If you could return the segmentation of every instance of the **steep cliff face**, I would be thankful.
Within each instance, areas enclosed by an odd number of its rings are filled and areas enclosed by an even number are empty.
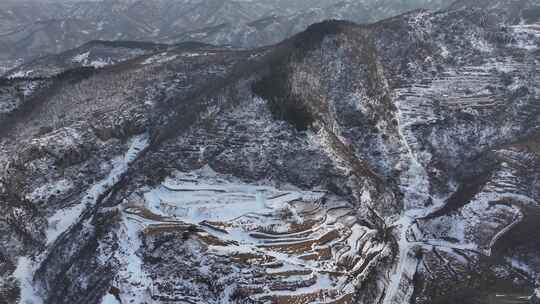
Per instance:
[[[57,59],[54,73],[33,77],[15,74],[1,82],[2,98],[11,103],[2,116],[2,209],[0,224],[0,303],[308,303],[483,303],[526,302],[540,273],[539,246],[533,232],[538,230],[540,113],[538,64],[540,37],[537,21],[516,23],[494,17],[494,10],[514,9],[533,16],[534,9],[509,0],[489,11],[467,7],[436,13],[417,11],[369,25],[333,21],[323,22],[275,46],[242,52],[205,46],[148,48],[140,55],[127,51],[129,61],[96,68]],[[20,87],[33,86],[22,95]]]

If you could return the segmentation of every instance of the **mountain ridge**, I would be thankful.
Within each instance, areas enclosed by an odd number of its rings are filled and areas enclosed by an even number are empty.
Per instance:
[[[337,18],[368,22],[425,5],[434,8],[440,8],[440,2],[423,1],[406,4],[393,2],[376,4],[369,2],[359,3],[333,0],[332,2],[319,1],[315,3],[303,1],[291,2],[233,1],[188,1],[160,0],[151,2],[139,1],[122,2],[108,1],[76,2],[29,5],[25,3],[5,3],[0,8],[0,15],[4,16],[4,22],[0,24],[0,30],[4,47],[0,49],[0,60],[8,63],[17,59],[27,61],[46,54],[56,53],[77,47],[90,40],[138,40],[166,43],[175,43],[185,41],[196,41],[220,45],[231,45],[237,47],[254,47],[274,44],[303,30],[310,24],[327,19]],[[390,6],[396,6],[393,10],[383,9]]]
[[[26,94],[42,101],[2,135],[2,203],[7,211],[0,219],[0,267],[8,270],[0,281],[0,294],[23,300],[41,299],[45,303],[171,302],[246,303],[435,303],[519,301],[532,294],[540,269],[537,241],[521,231],[534,231],[540,197],[537,168],[540,113],[538,78],[539,33],[534,24],[514,24],[505,19],[482,22],[483,12],[466,8],[435,13],[416,11],[366,26],[334,20],[312,25],[308,30],[275,46],[246,50],[220,48],[162,49],[102,68],[78,67],[65,75],[37,80],[15,77],[2,84],[3,96],[18,96],[20,88],[32,87]],[[93,73],[76,75],[86,68]]]

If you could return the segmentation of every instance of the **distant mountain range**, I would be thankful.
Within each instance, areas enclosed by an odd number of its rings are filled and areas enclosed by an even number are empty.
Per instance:
[[[443,7],[444,0],[299,0],[295,1],[233,0],[167,0],[141,1],[125,0],[75,1],[60,0],[56,1],[8,0],[0,2],[0,69],[11,67],[22,60],[27,61],[34,58],[71,49],[93,40],[121,40],[148,41],[164,43],[176,43],[186,41],[196,41],[220,45],[228,45],[236,47],[253,47],[273,44],[305,29],[308,25],[327,19],[345,19],[360,23],[372,22],[407,11],[419,8],[436,9]]]

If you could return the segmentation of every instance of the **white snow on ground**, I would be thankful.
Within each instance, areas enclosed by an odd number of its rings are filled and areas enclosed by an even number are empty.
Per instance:
[[[413,218],[405,215],[400,218],[395,224],[399,227],[400,235],[399,233],[398,245],[399,251],[397,264],[389,279],[389,283],[387,287],[385,297],[383,301],[384,304],[399,303],[398,301],[408,302],[414,291],[414,285],[408,284],[407,285],[401,284],[403,280],[408,279],[412,280],[416,270],[419,260],[413,256],[412,251],[413,244],[410,243],[407,239],[407,234],[413,222]],[[400,297],[401,288],[405,287],[406,285],[408,287]]]
[[[411,296],[414,289],[411,285],[404,285],[400,283],[405,279],[414,277],[419,260],[411,256],[412,245],[407,238],[408,233],[415,220],[418,216],[414,214],[418,208],[422,208],[424,203],[429,197],[429,183],[427,173],[418,160],[416,154],[411,147],[410,141],[415,140],[413,135],[408,133],[403,122],[407,120],[398,105],[397,118],[399,127],[398,131],[406,151],[407,159],[401,159],[402,165],[407,169],[400,178],[400,187],[405,195],[404,198],[404,212],[398,220],[393,224],[399,231],[397,242],[399,252],[397,258],[397,264],[390,276],[383,303],[386,304],[396,303],[397,298],[407,302]],[[410,286],[405,290],[405,294],[400,295],[402,286]]]
[[[440,43],[438,44],[440,51],[440,55],[444,58],[448,58],[450,54],[449,50],[448,49],[445,44]]]
[[[76,224],[82,213],[87,207],[91,206],[97,202],[97,198],[118,181],[122,174],[126,172],[130,163],[136,159],[139,153],[147,147],[148,143],[148,135],[144,134],[133,137],[129,144],[129,148],[125,155],[118,157],[113,160],[113,168],[107,177],[90,188],[81,203],[70,208],[60,210],[48,220],[49,226],[46,232],[47,240],[47,245],[51,244],[63,233],[69,229],[72,225]],[[13,275],[18,281],[21,287],[21,300],[18,304],[42,304],[43,302],[40,297],[36,294],[32,282],[33,276],[45,253],[32,262],[28,257],[20,257],[18,261],[17,267]],[[49,191],[49,187],[53,189],[63,189],[69,186],[67,182],[62,180],[56,185],[47,185],[42,189],[37,189],[37,192],[45,191]],[[114,304],[118,302],[105,302],[102,304]]]
[[[346,164],[346,161],[335,152],[331,143],[332,141],[329,132],[325,128],[321,128],[317,133],[314,133],[310,130],[307,131],[307,137],[310,143],[311,144],[322,149],[329,157],[333,161],[333,165],[344,174],[349,174],[351,170]]]
[[[104,296],[101,302],[101,304],[122,304],[113,296],[114,295],[108,294]]]
[[[154,213],[172,216],[187,223],[198,223],[204,221],[226,221],[233,220],[241,216],[252,213],[268,212],[274,210],[288,208],[287,203],[293,201],[301,199],[306,200],[315,200],[323,196],[323,193],[306,192],[298,191],[281,191],[271,187],[244,184],[237,180],[224,177],[215,177],[215,173],[207,170],[189,173],[179,173],[172,179],[168,179],[159,187],[145,194],[145,198],[148,203],[148,208]]]
[[[529,267],[528,263],[526,263],[516,258],[514,258],[506,257],[505,259],[507,263],[508,263],[513,267],[522,271],[532,277],[535,278],[537,275],[535,271]],[[536,278],[540,280],[540,277]]]
[[[26,195],[26,199],[31,201],[42,200],[46,200],[53,195],[57,196],[58,195],[62,195],[68,192],[74,187],[73,183],[70,180],[62,179],[55,182],[45,184],[37,188],[30,194]]]
[[[110,58],[101,58],[91,59],[90,56],[90,51],[74,56],[72,60],[73,63],[78,63],[85,67],[103,68],[105,66],[113,64],[115,62]]]
[[[84,66],[88,66],[96,68],[102,68],[113,63],[109,58],[107,59],[103,59],[99,58],[99,59],[94,60]]]
[[[274,266],[256,265],[264,268],[268,276],[274,278],[269,284],[279,282],[287,284],[303,283],[295,287],[271,290],[265,285],[262,292],[253,297],[278,296],[295,296],[336,291],[341,295],[354,292],[353,280],[346,275],[337,277],[334,273],[340,269],[334,261],[338,259],[303,259],[305,255],[314,254],[320,249],[333,248],[337,242],[351,244],[339,256],[357,257],[362,250],[380,251],[383,244],[375,244],[370,241],[374,234],[354,222],[354,217],[349,215],[351,211],[350,206],[345,202],[319,191],[303,191],[288,186],[278,187],[254,183],[247,183],[235,177],[219,174],[208,167],[190,172],[178,172],[153,189],[148,189],[144,196],[144,201],[125,206],[120,237],[123,241],[118,259],[124,265],[115,281],[115,286],[120,285],[120,290],[129,290],[133,288],[121,288],[122,284],[136,286],[135,291],[121,295],[122,302],[137,303],[149,295],[153,283],[144,269],[139,255],[140,233],[152,227],[192,224],[198,225],[205,232],[197,232],[199,236],[214,236],[228,244],[208,244],[208,255],[227,256],[243,253],[272,257]],[[291,230],[290,223],[303,223],[307,216],[316,221],[301,230]],[[311,247],[300,252],[283,250],[297,245],[304,246],[305,242],[311,243]],[[164,218],[145,217],[145,210]],[[229,292],[235,291],[233,285],[230,290],[223,291],[224,304]],[[203,273],[208,271],[207,265],[193,271]],[[326,196],[324,207],[319,203],[322,196]],[[363,259],[355,267],[362,267]],[[201,299],[193,299],[196,303]]]
[[[493,176],[491,181],[483,187],[481,191],[465,206],[459,209],[457,213],[436,219],[430,220],[429,224],[432,228],[431,230],[437,238],[452,238],[458,240],[461,245],[472,243],[477,244],[477,250],[486,255],[491,255],[491,249],[497,240],[523,219],[523,215],[519,208],[511,205],[497,204],[493,205],[494,202],[520,202],[523,204],[536,204],[530,197],[520,194],[516,184],[517,178],[512,172],[512,170],[503,165]],[[480,236],[477,232],[478,230],[485,231]]]
[[[215,53],[207,52],[192,52],[190,53],[183,53],[182,56],[185,57],[191,57],[208,56],[215,55]]]
[[[129,149],[124,156],[113,159],[113,168],[106,178],[92,186],[87,192],[81,203],[69,208],[65,208],[60,210],[48,219],[49,226],[46,232],[47,240],[47,244],[53,243],[60,235],[77,222],[79,218],[85,209],[95,204],[98,198],[115,184],[127,170],[130,163],[135,160],[139,152],[143,150],[148,144],[148,137],[145,133],[144,135],[135,136],[131,141]]]
[[[419,157],[413,148],[417,140],[412,132],[408,129],[406,113],[408,104],[403,103],[399,103],[397,112],[398,128],[398,132],[406,150],[403,154],[407,157],[401,160],[400,166],[406,169],[400,177],[399,185],[404,194],[404,210],[400,217],[395,221],[391,225],[398,229],[397,240],[399,251],[397,258],[397,264],[391,273],[383,302],[385,304],[399,303],[408,301],[414,291],[414,285],[407,283],[402,285],[403,281],[411,281],[416,271],[419,261],[414,255],[412,250],[415,246],[422,245],[426,245],[425,243],[413,242],[409,239],[410,235],[415,233],[416,219],[418,219],[432,213],[443,206],[445,200],[434,197],[430,195],[430,185],[428,175],[424,167],[419,160]],[[426,208],[426,202],[431,199],[432,206]],[[429,156],[422,155],[424,158]]]
[[[336,281],[332,279],[328,274],[322,274],[317,277],[316,283],[310,286],[306,287],[299,288],[295,290],[286,290],[276,291],[271,294],[277,296],[284,296],[299,295],[308,294],[316,292],[320,290],[324,290],[332,288],[332,286],[336,284]]]
[[[9,79],[21,78],[28,77],[33,73],[33,70],[23,71],[25,70],[20,70],[16,72],[9,75],[8,78]]]
[[[531,51],[539,48],[540,40],[540,24],[536,23],[537,24],[518,25],[510,27],[513,32],[515,40],[512,44],[512,46],[523,49]]]
[[[382,303],[389,304],[394,304],[403,299],[408,299],[413,291],[411,284],[402,284],[404,279],[412,279],[418,262],[411,254],[413,246],[430,247],[439,247],[443,249],[455,249],[477,251],[489,256],[491,252],[491,248],[497,240],[501,236],[522,220],[523,216],[518,208],[511,206],[499,205],[491,206],[490,202],[507,199],[519,200],[525,203],[530,203],[531,199],[518,193],[504,192],[504,187],[513,188],[512,182],[515,178],[511,173],[503,169],[497,173],[496,183],[488,183],[481,192],[474,197],[472,201],[460,210],[459,214],[450,217],[431,220],[434,227],[441,226],[445,232],[438,237],[451,237],[460,241],[455,243],[435,239],[431,240],[423,238],[415,227],[415,220],[426,216],[436,211],[441,204],[436,202],[431,208],[406,210],[402,216],[394,224],[399,230],[398,244],[399,248],[398,262],[390,278],[385,299]],[[470,239],[475,234],[470,231],[489,228],[494,232],[483,234],[480,239]],[[521,266],[512,261],[515,268]],[[411,286],[407,289],[403,290],[404,286]],[[415,240],[410,240],[411,235]],[[494,221],[490,219],[499,219]]]
[[[130,303],[134,304],[151,303],[150,295],[148,292],[152,282],[150,278],[143,267],[143,262],[137,253],[142,245],[142,242],[139,236],[140,231],[146,226],[136,219],[128,216],[124,216],[121,225],[122,225],[119,232],[121,240],[119,250],[115,254],[121,265],[120,271],[115,279],[115,284],[127,292],[122,293],[120,296],[122,303]],[[101,304],[107,304],[105,302]]]
[[[173,60],[177,58],[179,56],[177,55],[168,55],[168,53],[166,52],[165,52],[155,55],[152,56],[143,61],[142,64],[144,65],[155,64],[153,63],[160,64],[165,63]]]
[[[38,85],[37,83],[31,81],[27,81],[29,82],[26,82],[23,88],[23,96],[26,97],[30,96],[34,91]]]
[[[20,288],[20,299],[19,304],[42,304],[43,302],[39,296],[37,296],[33,286],[33,275],[38,265],[27,257],[20,257],[17,263],[17,267],[14,273],[13,272],[13,277],[18,280]]]
[[[52,244],[60,235],[77,222],[83,211],[88,207],[86,198],[85,201],[87,203],[76,205],[70,208],[66,208],[58,211],[52,216],[48,220],[48,227],[46,233],[47,241],[47,245]]]
[[[75,56],[73,57],[72,62],[77,63],[82,63],[83,61],[87,61],[89,57],[90,53],[90,51],[83,53]]]
[[[404,154],[406,157],[400,160],[400,165],[406,169],[404,173],[400,175],[399,185],[405,195],[403,199],[404,201],[404,208],[406,212],[412,209],[424,209],[426,201],[430,199],[438,206],[442,205],[443,201],[433,198],[430,194],[430,186],[428,174],[420,161],[420,156],[414,151],[414,145],[417,141],[413,132],[411,132],[407,124],[408,118],[406,113],[409,106],[404,102],[399,102],[396,116],[398,121],[398,133],[406,150]],[[430,156],[421,155],[425,158]]]
[[[31,145],[35,145],[41,149],[47,149],[56,156],[61,156],[62,154],[57,152],[58,149],[57,146],[62,147],[76,146],[81,139],[81,135],[76,128],[66,127],[36,138],[34,138],[30,141]]]
[[[474,35],[470,35],[469,41],[470,41],[473,47],[474,48],[479,51],[486,53],[490,53],[494,51],[494,49],[490,43],[483,38],[485,37]]]
[[[431,246],[479,251],[489,255],[489,248],[496,239],[521,219],[516,207],[490,206],[489,202],[519,199],[522,203],[528,200],[524,197],[518,198],[519,194],[493,189],[485,189],[468,205],[460,210],[460,215],[455,218],[446,217],[430,221],[430,226],[440,226],[442,232],[435,236],[452,238],[458,240],[456,243],[425,239],[414,227],[415,220],[427,216],[443,206],[446,199],[430,196],[429,182],[425,169],[430,162],[431,155],[427,152],[421,152],[415,133],[411,131],[409,126],[416,124],[428,124],[443,118],[433,111],[432,100],[443,100],[445,105],[452,109],[473,112],[467,108],[477,111],[488,110],[497,106],[497,99],[490,95],[484,88],[495,81],[489,71],[492,67],[502,71],[512,72],[528,66],[518,65],[510,57],[481,66],[469,67],[454,71],[448,71],[444,77],[430,79],[429,86],[421,85],[395,90],[398,109],[397,113],[399,134],[403,141],[404,151],[400,154],[405,155],[397,168],[403,169],[399,185],[404,194],[404,212],[398,220],[389,219],[389,223],[401,227],[395,235],[400,248],[396,269],[392,274],[384,303],[392,303],[404,297],[399,293],[409,270],[413,268],[406,252],[412,249],[411,246]],[[434,142],[446,147],[455,147],[454,140],[469,131],[464,129],[449,137],[433,138]],[[486,129],[479,137],[482,142],[496,133],[507,133],[512,131],[502,125],[500,128]],[[489,45],[484,45],[482,41],[476,41],[476,47],[486,52],[490,51]],[[417,234],[413,244],[409,244],[406,231],[413,234]],[[448,148],[449,156],[458,160],[459,152]],[[512,177],[501,176],[501,181],[510,184]],[[484,231],[494,231],[492,236],[488,233],[478,234],[477,230]],[[459,91],[465,88],[471,89],[472,94]],[[425,204],[429,198],[432,204],[428,209]],[[399,272],[404,270],[406,272],[401,278]],[[445,48],[441,45],[441,52],[447,52]],[[399,294],[393,296],[393,291]]]

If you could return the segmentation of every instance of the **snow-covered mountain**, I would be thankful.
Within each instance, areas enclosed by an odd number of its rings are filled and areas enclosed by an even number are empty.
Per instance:
[[[10,71],[0,83],[0,303],[46,304],[173,303],[339,303],[427,304],[466,303],[537,303],[540,274],[540,243],[536,234],[540,229],[540,10],[536,1],[500,1],[496,5],[460,4],[442,12],[415,11],[366,25],[343,21],[324,21],[276,45],[247,50],[194,43],[171,45],[145,43],[93,42],[58,55],[44,58]]]
[[[250,47],[273,44],[303,30],[310,24],[332,18],[344,18],[359,22],[371,22],[413,9],[423,7],[435,9],[442,6],[443,0],[423,0],[409,1],[387,0],[321,0],[271,1],[255,0],[251,1],[233,0],[144,0],[135,1],[119,0],[84,1],[59,1],[46,2],[34,0],[9,0],[0,2],[0,66],[5,69],[13,67],[13,60],[26,60],[71,49],[93,40],[124,40],[147,41],[166,43],[177,43],[187,41],[194,41],[239,47]]]

